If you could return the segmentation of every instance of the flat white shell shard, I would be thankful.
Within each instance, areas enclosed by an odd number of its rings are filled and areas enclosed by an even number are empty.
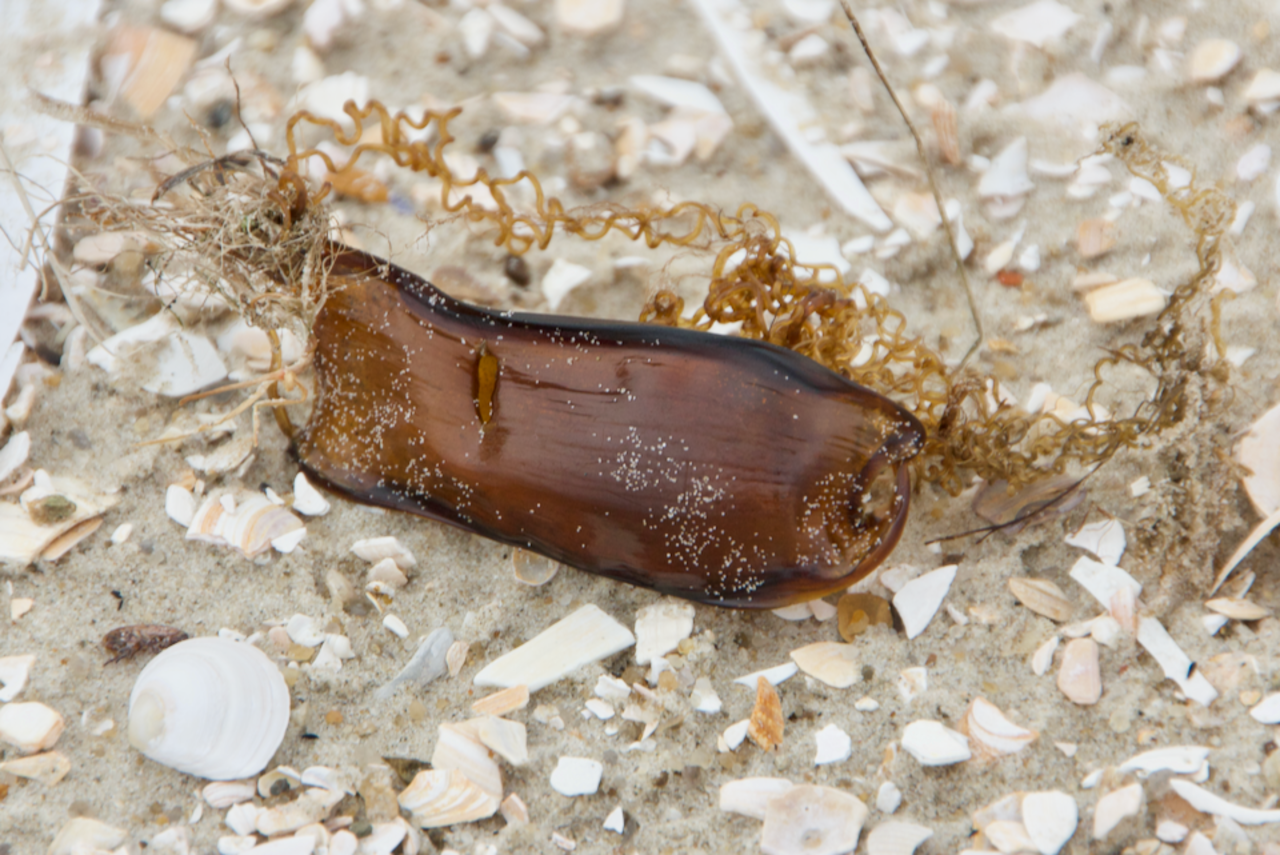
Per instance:
[[[33,653],[0,657],[0,683],[3,687],[0,691],[0,702],[8,703],[16,699],[26,685],[35,657]]]
[[[1188,63],[1188,75],[1192,83],[1212,83],[1221,80],[1239,63],[1242,53],[1240,46],[1231,40],[1219,38],[1205,40],[1199,43],[1192,53]]]
[[[374,563],[390,557],[402,571],[416,567],[416,559],[412,552],[403,545],[393,535],[359,540],[352,544],[351,551],[358,557],[370,562]]]
[[[1123,526],[1119,520],[1110,519],[1085,525],[1065,539],[1066,544],[1088,550],[1101,562],[1108,565],[1118,565],[1126,547],[1126,539]]]
[[[837,855],[851,851],[856,847],[861,830],[869,811],[859,799],[843,791],[823,786],[801,785],[792,787],[768,801],[765,812],[760,847],[764,855],[791,855],[800,851],[807,855]]]
[[[1206,707],[1218,697],[1218,693],[1202,673],[1190,674],[1192,661],[1156,618],[1145,617],[1139,620],[1137,640],[1158,663],[1166,677],[1175,681],[1186,696]]]
[[[1142,585],[1121,568],[1095,561],[1086,557],[1080,557],[1070,571],[1071,578],[1083,586],[1099,603],[1103,608],[1110,609],[1113,601],[1118,590],[1123,587],[1129,588],[1135,598],[1142,593]]]
[[[557,681],[585,665],[624,650],[636,642],[630,631],[596,606],[589,604],[553,625],[534,638],[489,664],[474,677],[475,686],[509,687],[526,683],[531,692]]]
[[[1280,509],[1280,404],[1263,414],[1240,440],[1236,449],[1236,460],[1253,473],[1243,478],[1243,485],[1255,509],[1261,517],[1267,517]]]
[[[911,855],[921,843],[933,836],[933,830],[921,825],[897,821],[889,821],[880,824],[870,831],[867,837],[866,848],[867,855]]]
[[[602,827],[606,830],[613,831],[618,834],[623,834],[625,827],[625,813],[620,805],[614,808],[605,819]]]
[[[440,724],[438,738],[431,760],[432,766],[438,770],[455,770],[463,773],[472,782],[491,795],[496,803],[502,799],[503,789],[501,770],[486,748],[475,736],[476,726],[469,722],[461,724]]]
[[[115,850],[129,838],[127,831],[87,817],[78,817],[69,821],[60,829],[50,845],[47,855],[77,855]]]
[[[557,792],[570,797],[594,794],[598,789],[602,776],[603,767],[600,762],[588,758],[560,757],[550,777],[550,784]]]
[[[923,765],[930,766],[948,765],[968,760],[972,756],[966,737],[955,731],[948,729],[939,722],[930,720],[918,720],[907,725],[902,734],[901,742],[904,749]]]
[[[1080,705],[1091,705],[1097,703],[1101,696],[1102,689],[1100,673],[1098,644],[1091,638],[1081,638],[1070,641],[1064,649],[1057,681],[1058,687],[1069,700]]]
[[[46,786],[53,786],[60,782],[71,770],[71,760],[59,751],[46,751],[40,753],[0,762],[0,773],[7,773],[20,777],[34,780]]]
[[[811,142],[802,129],[821,126],[819,115],[802,89],[796,86],[785,88],[767,77],[760,66],[760,51],[733,22],[736,17],[748,13],[738,0],[695,0],[694,5],[734,73],[766,118],[793,153],[844,210],[881,233],[890,231],[893,224],[863,184],[852,167],[842,156],[838,148],[828,141]]]
[[[655,657],[662,656],[676,649],[679,642],[689,637],[693,629],[694,607],[687,603],[664,602],[642,608],[637,613],[635,628],[636,646],[635,654],[637,665],[648,665]]]
[[[1137,815],[1142,809],[1144,795],[1142,785],[1135,783],[1108,793],[1100,798],[1095,806],[1092,833],[1093,840],[1102,840],[1126,818]]]
[[[301,614],[295,614],[287,621],[285,628],[290,640],[298,644],[308,647],[315,647],[321,644],[325,638],[322,622],[316,618]]]
[[[6,703],[0,710],[0,740],[14,746],[25,755],[52,748],[65,728],[65,720],[57,711],[39,702]]]
[[[792,789],[794,785],[788,779],[765,777],[753,777],[731,781],[721,786],[719,793],[719,807],[722,811],[735,813],[759,820],[763,820],[770,800]]]
[[[696,681],[690,699],[694,709],[702,713],[713,714],[720,712],[722,703],[709,678],[699,677]]]
[[[749,674],[735,679],[734,683],[743,685],[755,690],[758,678],[763,677],[772,685],[776,686],[798,673],[798,664],[791,662],[776,666]]]
[[[807,620],[812,617],[812,612],[809,608],[807,603],[797,603],[787,606],[771,610],[774,615],[784,620],[791,621],[800,621]]]
[[[437,627],[419,645],[413,656],[400,672],[390,681],[375,692],[375,698],[381,701],[391,697],[397,687],[405,682],[414,682],[423,687],[446,672],[447,666],[447,653],[454,640],[451,630]]]
[[[456,770],[432,770],[419,771],[408,788],[398,795],[399,805],[411,813],[413,823],[423,828],[435,828],[487,818],[497,812],[500,801],[468,779],[465,774]]]
[[[1038,733],[1021,727],[1010,721],[999,708],[982,698],[974,698],[962,719],[961,732],[969,736],[974,752],[992,757],[1016,753],[1029,745],[1038,738]]]
[[[849,687],[861,679],[861,671],[856,653],[856,645],[833,642],[818,642],[792,651],[790,655],[800,669],[810,676],[831,687],[841,689]]]
[[[723,744],[720,752],[729,751],[733,751],[737,749],[746,737],[750,722],[749,719],[743,719],[727,727],[724,731],[721,737]]]
[[[1254,825],[1280,822],[1280,809],[1265,810],[1249,808],[1229,802],[1192,782],[1181,779],[1173,779],[1168,782],[1172,789],[1198,811],[1216,816],[1223,816],[1245,825]]]
[[[1042,122],[1071,126],[1090,125],[1096,126],[1105,122],[1121,120],[1133,113],[1130,108],[1118,95],[1078,71],[1057,77],[1045,91],[1017,105],[1016,110]]]
[[[1160,771],[1166,770],[1179,774],[1195,774],[1206,765],[1210,749],[1202,746],[1172,746],[1140,753],[1130,758],[1117,768],[1119,773],[1136,772],[1144,776]]]
[[[206,785],[201,791],[201,795],[208,804],[215,809],[222,810],[253,799],[256,794],[256,789],[253,783],[242,781],[218,781]]]
[[[165,508],[170,519],[182,526],[188,527],[192,524],[196,510],[196,505],[194,497],[191,491],[179,485],[174,484],[167,486]]]
[[[815,765],[825,765],[846,760],[852,755],[852,741],[849,735],[836,725],[832,724],[815,733],[816,752],[814,761]]]
[[[999,820],[989,823],[983,830],[984,834],[991,845],[1001,852],[1019,853],[1032,851],[1033,847],[1032,843],[1025,827],[1020,821],[1004,820]]]
[[[893,597],[893,604],[901,618],[908,638],[913,639],[924,631],[940,607],[956,575],[957,565],[947,565],[925,574],[905,584]]]
[[[928,669],[918,666],[905,669],[900,673],[897,683],[898,693],[904,702],[908,702],[928,690]]]
[[[877,810],[890,815],[895,812],[902,803],[902,793],[899,787],[891,781],[886,781],[879,786],[875,803]]]
[[[1250,715],[1257,721],[1264,724],[1280,724],[1280,692],[1266,695],[1260,703],[1250,709]]]
[[[1080,16],[1069,8],[1053,0],[1037,0],[1037,1],[999,16],[992,20],[989,25],[992,30],[1013,40],[1028,43],[1042,49],[1048,42],[1059,39],[1080,20]]]
[[[1030,192],[1036,187],[1027,174],[1028,149],[1026,137],[1018,137],[993,158],[990,166],[983,174],[979,182],[977,190],[979,197],[984,199],[1018,197]]]
[[[527,744],[527,732],[524,724],[492,716],[485,716],[478,721],[477,736],[481,743],[513,765],[519,766],[527,763],[529,759]]]
[[[0,451],[0,483],[7,481],[17,470],[27,462],[30,450],[30,436],[25,430],[11,436]]]
[[[327,514],[330,509],[330,504],[324,497],[309,481],[303,472],[298,472],[293,483],[294,497],[292,507],[295,512],[309,516],[318,516]]]
[[[1027,793],[1021,803],[1022,820],[1031,841],[1041,855],[1056,855],[1074,834],[1078,824],[1078,807],[1074,798],[1065,793],[1057,791]]]
[[[726,112],[719,98],[706,86],[695,81],[672,77],[653,75],[634,75],[629,80],[630,85],[641,93],[667,107],[682,108],[699,112]]]
[[[255,775],[267,765],[282,741],[289,720],[290,702],[288,689],[278,668],[263,652],[248,644],[211,637],[185,640],[159,653],[140,673],[130,696],[128,734],[130,743],[152,760],[195,776],[219,781]]]

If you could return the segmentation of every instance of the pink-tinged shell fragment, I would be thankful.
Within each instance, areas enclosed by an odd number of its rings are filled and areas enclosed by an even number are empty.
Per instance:
[[[1080,705],[1095,705],[1101,697],[1102,690],[1099,661],[1099,649],[1097,644],[1091,637],[1071,640],[1064,648],[1057,683],[1058,687],[1069,700]]]

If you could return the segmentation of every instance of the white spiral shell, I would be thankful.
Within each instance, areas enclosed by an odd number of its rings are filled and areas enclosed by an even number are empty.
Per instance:
[[[150,759],[188,774],[212,780],[228,780],[253,776],[264,769],[281,743],[289,721],[290,701],[288,689],[277,666],[260,650],[249,644],[213,637],[187,639],[161,652],[141,672],[129,698],[128,741]]]

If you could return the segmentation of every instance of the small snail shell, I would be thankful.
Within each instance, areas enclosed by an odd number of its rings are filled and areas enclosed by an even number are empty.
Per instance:
[[[253,775],[264,769],[282,741],[289,719],[291,698],[280,671],[262,651],[248,644],[207,636],[181,642],[159,653],[141,672],[131,693],[127,733],[131,744],[152,760],[195,776],[215,780],[237,779]]]

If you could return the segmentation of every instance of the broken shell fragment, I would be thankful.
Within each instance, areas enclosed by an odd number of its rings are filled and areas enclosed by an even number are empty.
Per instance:
[[[411,813],[413,823],[423,828],[435,828],[487,818],[497,812],[500,801],[471,781],[460,770],[421,770],[409,785],[398,797],[399,805]]]
[[[638,611],[635,625],[636,647],[635,653],[637,665],[645,665],[651,663],[653,659],[675,650],[679,642],[689,637],[693,628],[694,608],[690,603],[665,602],[645,607]]]
[[[1125,280],[1090,291],[1082,297],[1092,320],[1097,323],[1114,323],[1158,313],[1165,308],[1167,301],[1166,295],[1151,280],[1139,278]]]
[[[393,559],[397,565],[402,571],[410,569],[416,566],[416,559],[412,552],[404,546],[393,535],[359,540],[352,544],[351,551],[359,557],[373,563],[389,558]]]
[[[71,770],[71,762],[67,756],[57,751],[48,751],[41,753],[0,762],[0,773],[6,773],[36,781],[46,786],[53,786],[60,782]]]
[[[35,657],[34,653],[0,657],[0,683],[3,687],[0,691],[0,701],[7,704],[15,699],[21,692],[26,685]]]
[[[603,771],[602,763],[588,758],[560,757],[555,768],[550,777],[550,784],[557,792],[570,797],[593,794],[598,790]]]
[[[1074,798],[1064,792],[1048,791],[1025,794],[1021,804],[1022,820],[1031,841],[1042,855],[1056,855],[1073,835],[1078,824],[1078,807]]]
[[[1142,785],[1135,783],[1108,793],[1100,798],[1095,806],[1092,836],[1093,840],[1103,840],[1126,818],[1137,815],[1142,809],[1144,798]]]
[[[868,834],[866,847],[867,855],[911,855],[926,840],[933,836],[932,829],[912,823],[897,821],[890,821],[879,824]]]
[[[1071,641],[1065,646],[1057,680],[1058,687],[1072,702],[1081,705],[1091,705],[1097,703],[1101,696],[1102,689],[1101,685],[1098,644],[1091,638],[1078,638]]]
[[[893,604],[902,620],[908,639],[914,639],[925,630],[940,607],[955,578],[958,565],[948,565],[936,569],[908,582],[894,595]]]
[[[790,655],[800,669],[810,676],[831,687],[841,689],[849,687],[861,679],[861,671],[856,654],[856,647],[850,644],[842,644],[834,642],[818,642],[792,651]]]
[[[902,748],[923,765],[930,766],[948,765],[968,760],[972,756],[965,736],[947,728],[937,721],[927,720],[919,720],[911,723],[904,729],[901,740]]]
[[[974,752],[981,757],[991,758],[1016,753],[1029,745],[1038,738],[1038,733],[1021,727],[1010,721],[999,708],[980,697],[973,700],[966,711],[960,725],[960,732],[968,736]]]
[[[1206,601],[1205,606],[1212,611],[1232,619],[1244,621],[1250,621],[1261,620],[1271,615],[1271,611],[1248,600],[1231,598],[1218,598]]]
[[[198,777],[223,781],[260,773],[280,745],[289,720],[290,700],[287,686],[279,670],[263,652],[248,644],[212,637],[185,640],[161,652],[141,671],[130,696],[128,730],[129,742],[152,760]]]
[[[39,702],[7,703],[0,707],[0,740],[14,746],[22,753],[28,754],[52,748],[65,728],[65,721],[57,711]]]
[[[524,684],[532,691],[536,691],[587,664],[621,651],[635,643],[635,637],[625,627],[594,605],[586,605],[553,625],[529,641],[490,663],[474,677],[474,686],[509,687]]]
[[[834,855],[853,851],[869,811],[859,799],[840,790],[824,786],[801,785],[791,787],[768,801],[765,809],[760,848],[767,855],[790,855],[801,851],[809,855]]]
[[[763,821],[769,802],[774,798],[790,790],[794,785],[786,778],[754,777],[730,781],[722,785],[719,792],[719,807],[722,811],[735,813]]]
[[[1059,587],[1048,579],[1013,577],[1007,580],[1009,588],[1018,601],[1034,612],[1058,622],[1064,622],[1070,619],[1074,610],[1073,604]]]
[[[785,725],[782,713],[780,697],[775,689],[765,677],[758,677],[756,699],[748,725],[747,734],[763,751],[769,751],[781,744]]]
[[[292,507],[295,512],[309,516],[320,516],[328,513],[330,509],[330,504],[319,491],[312,486],[303,472],[298,472],[294,481],[294,498]]]

